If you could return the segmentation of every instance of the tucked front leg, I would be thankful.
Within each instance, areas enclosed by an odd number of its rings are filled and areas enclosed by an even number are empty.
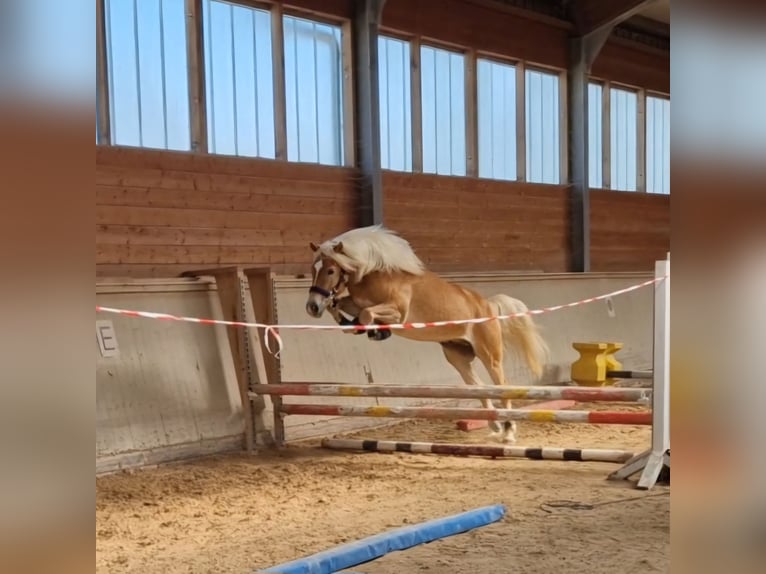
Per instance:
[[[349,295],[338,299],[327,309],[331,314],[337,323],[344,326],[351,325],[358,325],[359,321],[358,317],[361,310],[353,301]],[[344,330],[343,334],[351,334],[358,335],[363,333],[360,331],[350,330]]]
[[[359,315],[360,323],[366,325],[377,323],[387,324],[392,323],[398,323],[402,320],[402,315],[398,307],[392,304],[379,304],[363,309]]]
[[[361,312],[359,317],[360,323],[364,325],[397,323],[401,322],[402,314],[396,306],[391,304],[381,304],[366,308]],[[378,341],[388,339],[392,334],[391,329],[367,330],[368,338]]]

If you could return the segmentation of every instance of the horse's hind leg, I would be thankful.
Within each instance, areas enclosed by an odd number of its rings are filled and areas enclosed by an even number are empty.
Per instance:
[[[446,360],[460,373],[465,384],[473,386],[481,386],[483,383],[476,374],[473,368],[472,363],[476,356],[471,345],[467,343],[449,342],[441,343]],[[502,431],[502,427],[498,421],[489,421],[489,426],[493,431],[498,433]],[[490,399],[481,399],[482,405],[488,409],[494,409],[494,405]]]
[[[487,323],[474,330],[474,347],[476,354],[485,367],[495,385],[502,386],[507,384],[503,367],[503,347],[502,332],[498,323]],[[503,421],[503,442],[511,443],[515,442],[517,426],[515,421]],[[502,399],[503,409],[512,409],[512,404],[510,399]]]

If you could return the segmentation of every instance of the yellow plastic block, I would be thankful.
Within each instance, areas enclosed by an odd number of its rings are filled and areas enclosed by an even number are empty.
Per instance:
[[[580,353],[580,358],[571,365],[571,380],[579,385],[595,387],[613,385],[617,379],[607,377],[607,372],[621,370],[623,365],[613,355],[623,347],[623,343],[607,342],[597,343],[572,343],[573,348]]]

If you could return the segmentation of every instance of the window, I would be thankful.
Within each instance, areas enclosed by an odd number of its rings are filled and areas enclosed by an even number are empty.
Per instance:
[[[516,66],[480,59],[477,62],[478,132],[478,173],[480,177],[509,180],[517,180],[516,152]]]
[[[465,69],[464,58],[462,54],[427,46],[421,46],[421,85],[423,172],[449,175],[466,175]]]
[[[603,89],[600,84],[590,83],[588,87],[588,156],[589,170],[588,175],[589,187],[598,188],[603,187],[603,115],[602,111],[603,99],[602,100]]]
[[[637,93],[622,89],[610,88],[610,118],[611,146],[610,150],[611,164],[611,187],[616,190],[633,191],[637,190]]]
[[[209,152],[245,156],[275,157],[273,77],[272,72],[271,17],[268,11],[239,6],[217,0],[204,0],[203,7],[207,116]]]
[[[560,167],[559,84],[559,77],[555,74],[528,69],[525,73],[526,93],[525,98],[526,120],[526,160],[527,180],[531,182],[556,184],[560,183]]]
[[[112,144],[178,150],[190,150],[189,96],[186,45],[186,21],[184,0],[105,0],[105,15]]]
[[[334,165],[342,165],[344,156],[342,96],[343,88],[341,33],[340,27],[291,16],[284,16],[285,75],[287,139],[287,156],[290,161],[310,162]]]
[[[412,171],[411,85],[410,70],[410,43],[380,35],[378,43],[379,79],[380,132],[381,144],[381,166],[385,169],[404,171]]]
[[[652,193],[670,194],[670,122],[669,118],[670,108],[670,101],[667,99],[648,96],[646,102],[646,191]]]

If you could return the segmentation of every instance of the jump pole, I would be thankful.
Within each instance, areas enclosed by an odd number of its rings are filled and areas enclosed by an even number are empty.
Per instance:
[[[636,486],[640,489],[650,489],[655,485],[663,468],[670,468],[670,415],[669,411],[670,399],[670,253],[665,260],[655,262],[655,279],[665,278],[654,285],[654,324],[653,377],[652,440],[651,448],[630,460],[622,467],[608,477],[613,480],[626,479],[640,471],[643,471]]]
[[[324,439],[321,444],[323,448],[334,450],[357,450],[369,452],[399,452],[462,456],[475,456],[495,458],[525,458],[535,460],[583,461],[624,463],[634,456],[632,452],[617,450],[593,449],[542,448],[491,445],[471,445],[439,443],[349,439]]]
[[[375,384],[371,385],[357,385],[314,383],[282,383],[278,384],[253,384],[251,396],[269,395],[278,396],[327,396],[350,397],[383,397],[412,398],[518,400],[573,400],[579,402],[650,402],[652,394],[651,389],[606,387],[598,388],[558,386],[539,386],[535,387],[511,386],[471,387],[466,385],[456,386],[430,386]]]
[[[461,533],[498,521],[506,514],[506,508],[502,505],[492,505],[454,515],[404,527],[346,544],[312,555],[300,559],[261,570],[255,570],[252,574],[332,574],[376,559],[390,552],[405,550],[414,546]]]
[[[549,401],[538,402],[533,404],[520,407],[520,410],[560,410],[572,408],[576,405],[576,401],[572,400],[553,400]],[[463,420],[458,420],[455,427],[459,430],[467,432],[487,428],[489,422],[485,420],[474,420],[467,419]]]
[[[652,412],[586,411],[572,411],[501,409],[446,407],[411,407],[375,406],[371,407],[344,405],[282,404],[281,413],[285,415],[349,416],[372,417],[443,419],[462,419],[504,421],[527,421],[538,422],[642,425],[652,425]]]

